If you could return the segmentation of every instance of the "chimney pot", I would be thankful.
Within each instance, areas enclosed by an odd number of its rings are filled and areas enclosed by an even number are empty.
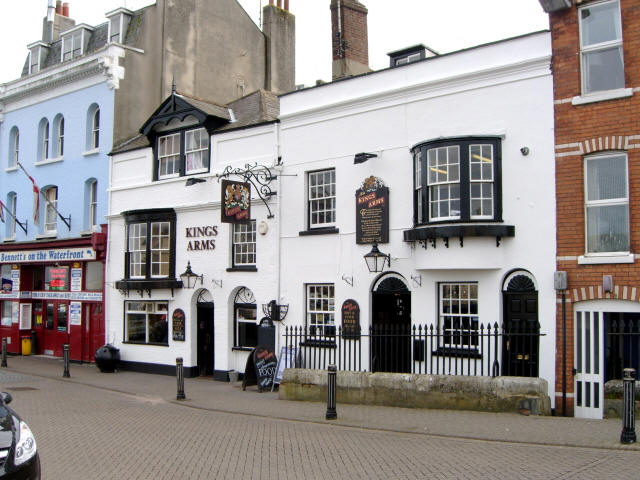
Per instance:
[[[272,6],[274,5],[274,0],[269,0],[269,5],[273,5]]]
[[[59,15],[62,15],[62,0],[57,0],[56,2],[55,13]]]
[[[284,10],[289,11],[289,0],[284,0]]]
[[[66,17],[69,17],[69,4],[68,2],[64,2],[63,4],[62,11],[62,15]]]
[[[277,0],[277,6],[280,8],[282,8],[282,0]]]

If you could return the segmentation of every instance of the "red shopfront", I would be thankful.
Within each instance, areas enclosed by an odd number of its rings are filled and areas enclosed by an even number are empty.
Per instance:
[[[23,338],[30,338],[32,354],[40,354],[61,357],[64,343],[69,343],[71,360],[87,362],[93,361],[93,353],[105,343],[104,326],[104,234],[94,234],[87,238],[45,243],[13,244],[10,251],[7,244],[0,247],[0,267],[2,271],[2,279],[0,336],[8,338],[8,352],[16,354],[22,353]]]

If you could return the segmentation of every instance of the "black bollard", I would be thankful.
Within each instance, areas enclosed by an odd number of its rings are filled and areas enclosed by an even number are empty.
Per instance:
[[[329,365],[328,367],[327,404],[326,419],[328,420],[337,419],[336,402],[336,380],[337,370],[335,365]]]
[[[4,367],[4,368],[8,367],[7,362],[7,341],[6,337],[2,337],[2,345],[1,362],[0,367]]]
[[[176,395],[177,400],[185,400],[184,385],[183,357],[176,357],[176,365],[177,387],[177,397]]]
[[[635,369],[631,368],[625,368],[623,371],[623,427],[620,440],[623,444],[636,443],[635,420]]]
[[[64,366],[63,377],[68,378],[70,377],[69,368],[69,344],[63,344],[63,358]]]

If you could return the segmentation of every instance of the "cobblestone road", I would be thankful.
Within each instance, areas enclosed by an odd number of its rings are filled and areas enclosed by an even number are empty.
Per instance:
[[[134,395],[81,384],[7,372],[0,374],[1,389],[10,391],[14,397],[13,407],[28,421],[37,439],[45,480],[102,479],[255,479],[404,478],[574,479],[640,478],[640,452],[568,447],[557,447],[476,440],[462,440],[422,434],[400,433],[334,425],[318,422],[272,419],[244,414],[222,413],[175,403],[159,397]]]

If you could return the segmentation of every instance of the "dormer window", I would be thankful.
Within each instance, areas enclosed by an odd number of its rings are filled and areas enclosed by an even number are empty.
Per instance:
[[[30,51],[28,64],[29,68],[29,74],[34,74],[39,72],[46,53],[47,45],[41,42],[37,42],[28,46]]]
[[[388,53],[390,60],[390,66],[391,68],[411,63],[430,57],[438,55],[438,53],[421,44],[398,51]]]
[[[124,43],[128,26],[133,13],[126,9],[120,8],[106,14],[109,21],[109,29],[108,33],[109,43]]]
[[[80,56],[83,55],[86,46],[89,40],[90,34],[93,29],[87,25],[82,24],[75,27],[73,29],[61,34],[62,42],[62,54],[61,61],[67,61]]]

